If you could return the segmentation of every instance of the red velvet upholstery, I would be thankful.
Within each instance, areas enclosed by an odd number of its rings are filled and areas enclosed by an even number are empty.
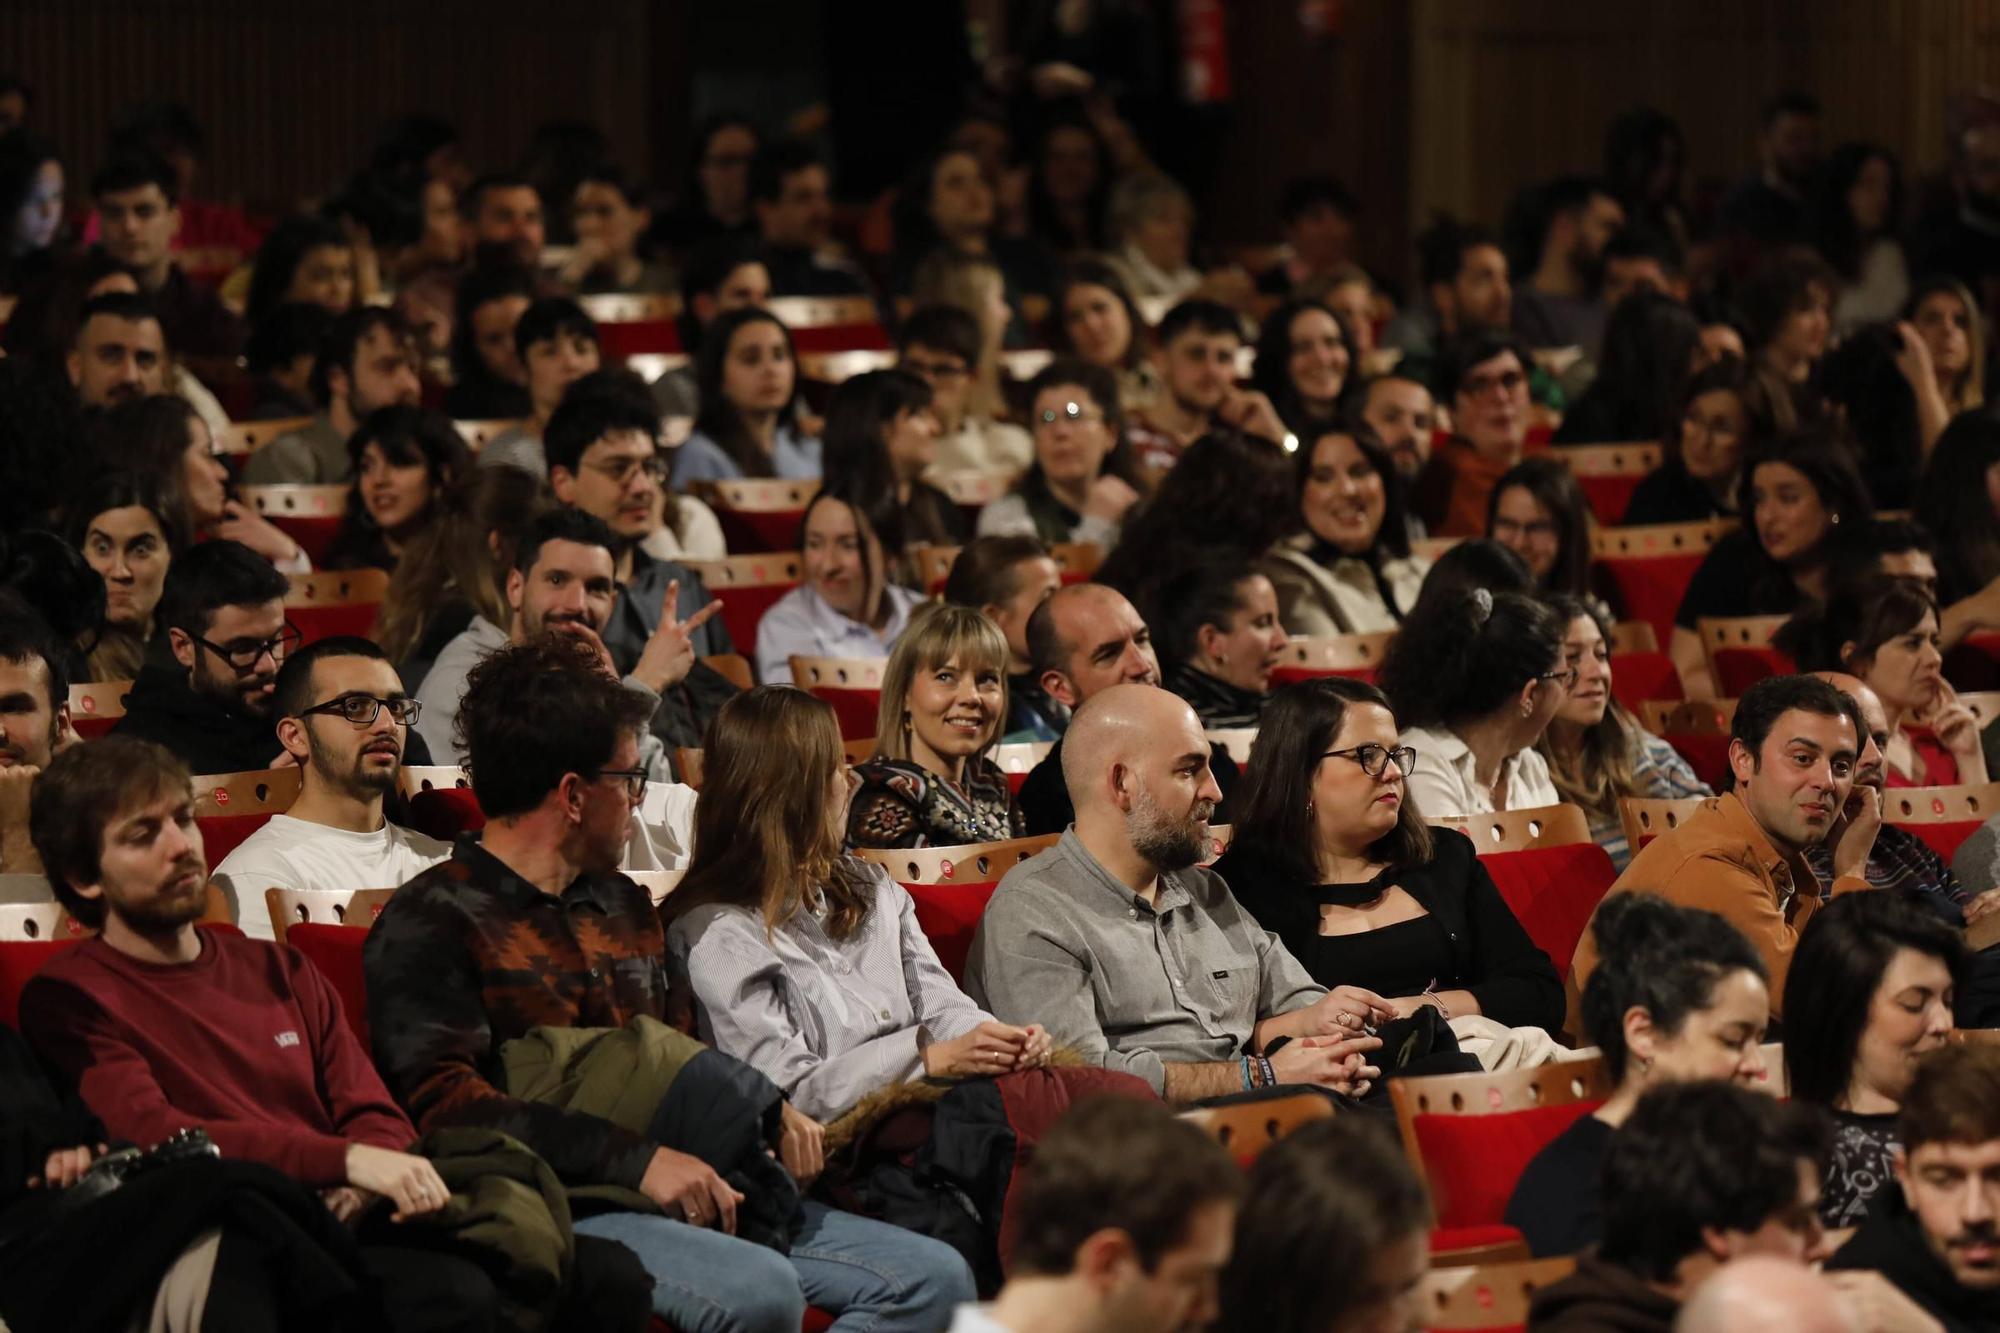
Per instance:
[[[1949,864],[1961,844],[1983,825],[1978,819],[1940,823],[1909,823],[1896,825],[1901,829],[1920,838],[1934,850]]]
[[[733,554],[751,554],[767,552],[791,552],[799,549],[804,510],[737,510],[711,499],[717,518],[723,530],[728,550]]]
[[[1737,646],[1714,648],[1712,658],[1717,687],[1724,698],[1739,698],[1752,685],[1770,676],[1794,674],[1796,670],[1795,664],[1784,654],[1771,645]]]
[[[1673,620],[1691,577],[1705,556],[1705,551],[1656,556],[1601,557],[1595,562],[1616,606],[1624,608],[1624,619],[1646,621],[1654,626],[1659,644],[1666,645],[1671,639]]]
[[[888,350],[892,345],[884,328],[878,321],[798,327],[791,330],[796,351],[802,354],[863,350]]]
[[[904,884],[913,899],[918,923],[943,965],[955,980],[962,980],[971,945],[984,909],[998,885],[998,880],[961,884]]]
[[[1467,1115],[1417,1115],[1412,1123],[1432,1190],[1436,1221],[1441,1228],[1500,1225],[1513,1190],[1528,1163],[1542,1149],[1602,1102],[1579,1102],[1501,1114]]]
[[[1592,475],[1580,475],[1576,477],[1599,526],[1616,526],[1622,523],[1632,498],[1644,474],[1635,472],[1626,474]]]
[[[328,550],[338,533],[343,519],[339,516],[307,516],[265,515],[266,519],[295,541],[310,559],[315,569],[322,567]]]
[[[337,604],[314,607],[296,607],[287,609],[287,617],[301,632],[304,643],[309,644],[323,639],[342,636],[370,637],[380,610],[379,602]]]
[[[1610,658],[1614,697],[1629,710],[1636,713],[1641,702],[1660,700],[1681,700],[1684,695],[1677,671],[1667,653],[1656,651],[1614,652]]]
[[[833,687],[820,685],[806,687],[810,693],[832,706],[837,718],[842,740],[865,740],[877,736],[880,690],[874,688]]]
[[[200,816],[195,819],[203,842],[207,865],[212,872],[228,854],[265,824],[271,816],[271,811],[251,814]]]
[[[57,953],[74,945],[77,941],[69,939],[50,939],[46,940],[13,940],[0,942],[0,1022],[18,1030],[20,995],[27,982]]]
[[[719,586],[710,588],[711,596],[723,602],[719,616],[728,629],[738,652],[753,661],[755,657],[757,627],[766,611],[795,587],[796,582],[739,587]]]
[[[668,319],[598,323],[596,327],[602,356],[606,362],[638,355],[673,354],[683,351],[676,322]]]
[[[299,923],[287,930],[287,942],[316,966],[334,987],[348,1023],[366,1048],[369,1040],[362,951],[368,932],[357,927],[324,923]]]
[[[1593,842],[1488,854],[1480,858],[1500,893],[1533,942],[1547,953],[1560,975],[1566,978],[1571,958],[1593,911],[1616,879],[1616,871],[1607,853]]]
[[[1726,735],[1695,733],[1668,733],[1664,737],[1689,764],[1699,779],[1713,790],[1721,791],[1726,785],[1729,772],[1728,752],[1731,738]]]
[[[1276,667],[1272,673],[1272,688],[1308,680],[1335,676],[1375,683],[1377,667],[1364,667],[1345,669],[1324,669],[1293,664]]]
[[[475,832],[482,828],[486,820],[475,795],[470,788],[440,787],[418,793],[409,800],[410,826],[432,837],[449,842],[462,832]]]

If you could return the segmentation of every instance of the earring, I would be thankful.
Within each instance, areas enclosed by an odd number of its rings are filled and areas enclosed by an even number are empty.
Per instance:
[[[1841,521],[1841,516],[1837,511],[1830,516],[1830,523],[1836,527]]]

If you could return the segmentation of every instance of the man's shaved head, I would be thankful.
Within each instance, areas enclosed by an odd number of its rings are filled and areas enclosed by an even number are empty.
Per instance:
[[[1682,1308],[1674,1326],[1675,1333],[1762,1333],[1781,1327],[1799,1333],[1862,1333],[1842,1304],[1831,1281],[1807,1266],[1773,1257],[1756,1256],[1729,1262],[1701,1284]]]
[[[1109,686],[1086,701],[1073,718],[1062,742],[1062,768],[1080,826],[1107,832],[1117,826],[1137,854],[1162,872],[1182,869],[1200,859],[1208,847],[1208,822],[1221,795],[1208,768],[1210,748],[1193,708],[1178,697],[1152,685],[1126,684]]]

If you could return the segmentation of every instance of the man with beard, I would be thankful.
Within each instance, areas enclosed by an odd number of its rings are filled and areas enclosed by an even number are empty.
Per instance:
[[[1607,309],[1599,294],[1606,246],[1624,222],[1623,211],[1606,184],[1583,177],[1565,177],[1540,188],[1523,212],[1534,216],[1533,233],[1518,238],[1523,250],[1532,242],[1533,252],[1516,254],[1521,268],[1533,265],[1513,299],[1513,327],[1530,348],[1580,346],[1593,354],[1602,341]]]
[[[277,673],[274,700],[277,737],[288,757],[302,768],[302,791],[286,813],[275,816],[231,852],[214,871],[214,882],[231,901],[238,925],[253,938],[273,937],[263,894],[270,887],[344,894],[360,888],[398,886],[450,855],[450,845],[387,822],[383,809],[385,797],[394,789],[409,730],[421,710],[377,645],[359,637],[322,640],[290,656]]]
[[[1736,246],[1762,251],[1811,241],[1810,195],[1820,164],[1821,108],[1816,98],[1797,91],[1782,93],[1765,105],[1758,141],[1759,163],[1757,171],[1737,183],[1717,207],[1717,233]]]
[[[2000,1050],[1983,1044],[1952,1044],[1923,1058],[1897,1120],[1901,1147],[1895,1168],[1898,1190],[1884,1190],[1854,1237],[1827,1261],[1828,1270],[1864,1269],[1880,1273],[1951,1333],[2000,1328]]]
[[[1414,482],[1428,458],[1437,421],[1436,407],[1428,383],[1400,370],[1392,370],[1367,381],[1360,398],[1358,412],[1361,423],[1371,428],[1388,452],[1395,467],[1406,483]],[[1412,517],[1412,539],[1425,536],[1421,520]]]
[[[1497,238],[1484,227],[1462,223],[1448,217],[1440,219],[1417,238],[1420,270],[1426,301],[1413,301],[1384,328],[1381,345],[1403,351],[1397,368],[1411,375],[1428,376],[1438,355],[1447,344],[1483,333],[1508,330],[1512,322],[1512,290],[1506,256]]]
[[[272,698],[277,672],[302,637],[285,619],[283,602],[290,583],[262,556],[236,541],[216,540],[197,544],[175,558],[164,583],[156,615],[166,632],[172,660],[152,660],[140,671],[114,733],[157,742],[199,775],[260,770],[290,761],[272,733]]]
[[[39,615],[10,595],[0,595],[0,873],[41,873],[41,864],[34,852],[28,829],[29,802],[34,782],[70,733],[67,656]]]
[[[81,308],[75,338],[66,360],[67,376],[84,408],[107,408],[121,402],[167,392],[169,361],[160,319],[152,303],[145,297],[131,292],[109,292],[86,301]]]
[[[242,473],[247,484],[340,484],[354,473],[347,442],[371,413],[388,406],[420,406],[419,354],[415,335],[399,313],[389,307],[363,306],[338,317],[320,346],[311,377],[312,390],[322,409],[304,428],[281,435],[250,455]]]
[[[1210,748],[1196,715],[1184,701],[1150,684],[1120,684],[1102,691],[1080,707],[1063,739],[1063,772],[1076,808],[1076,821],[1056,845],[1006,874],[983,915],[966,970],[966,992],[1004,1022],[1039,1025],[1089,1063],[1139,1076],[1171,1103],[1191,1103],[1278,1084],[1311,1085],[1354,1096],[1363,1095],[1380,1073],[1366,1058],[1381,1042],[1363,1029],[1394,1016],[1386,999],[1356,987],[1328,992],[1315,984],[1274,934],[1260,928],[1213,871],[1196,865],[1209,850],[1209,822],[1221,794],[1209,769]]]

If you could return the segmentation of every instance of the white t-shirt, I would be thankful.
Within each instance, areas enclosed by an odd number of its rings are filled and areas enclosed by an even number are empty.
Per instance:
[[[991,1317],[992,1305],[967,1303],[956,1307],[953,1321],[949,1327],[948,1333],[1014,1333]]]
[[[396,888],[451,855],[449,844],[387,822],[377,833],[357,833],[308,822],[282,814],[276,815],[226,856],[213,873],[213,880],[230,900],[239,926],[246,935],[264,940],[274,938],[263,892],[270,887],[344,894],[363,889]]]

